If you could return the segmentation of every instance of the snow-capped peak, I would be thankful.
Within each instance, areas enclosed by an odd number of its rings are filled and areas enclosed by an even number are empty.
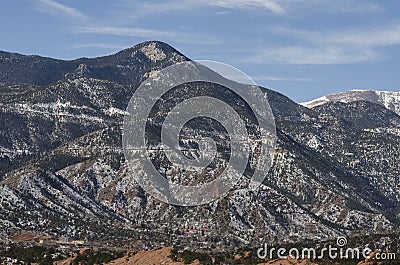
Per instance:
[[[307,102],[299,103],[302,105],[309,108],[313,108],[330,102],[339,102],[348,103],[356,101],[367,101],[384,106],[400,115],[400,92],[388,91],[383,91],[363,90],[355,89],[350,91],[332,94],[325,96]]]

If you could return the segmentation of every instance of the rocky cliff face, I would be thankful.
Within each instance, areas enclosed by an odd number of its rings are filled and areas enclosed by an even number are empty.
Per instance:
[[[177,245],[195,247],[233,248],[245,245],[257,246],[267,241],[277,242],[317,240],[332,238],[342,235],[389,233],[398,230],[400,194],[400,117],[388,107],[368,101],[328,102],[310,109],[297,104],[288,98],[274,91],[263,89],[274,113],[278,139],[273,166],[260,189],[253,191],[240,184],[224,198],[207,205],[195,207],[181,207],[164,204],[145,193],[127,172],[121,141],[122,122],[126,107],[138,84],[163,67],[188,59],[168,45],[160,42],[146,42],[113,55],[99,58],[62,61],[34,56],[0,53],[0,121],[0,180],[0,228],[9,232],[20,229],[43,231],[54,237],[65,236],[76,238],[121,240],[129,238],[140,241],[149,248],[165,245]],[[177,88],[164,104],[174,104],[182,97],[201,93],[223,98],[240,109],[240,102],[219,87],[209,85],[204,88],[195,84],[188,84]],[[206,121],[189,127],[215,139],[226,139],[226,133]]]

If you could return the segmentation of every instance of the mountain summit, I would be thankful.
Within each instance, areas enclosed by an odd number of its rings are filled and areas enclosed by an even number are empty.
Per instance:
[[[144,73],[162,68],[180,61],[184,61],[189,59],[164,42],[154,41],[147,41],[112,55],[94,58],[82,58],[68,61],[49,58],[38,56],[30,56],[13,53],[4,52],[0,52],[0,85],[6,86],[11,85],[19,85],[23,84],[40,86],[49,85],[63,80],[81,77],[88,77],[112,81],[120,83],[137,83],[141,81]]]

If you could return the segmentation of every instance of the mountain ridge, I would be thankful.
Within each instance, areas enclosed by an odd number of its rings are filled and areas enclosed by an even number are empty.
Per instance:
[[[147,41],[110,55],[102,56],[91,58],[80,58],[72,60],[66,60],[56,59],[34,55],[24,55],[16,53],[0,52],[0,85],[5,86],[20,85],[20,84],[44,86],[52,84],[62,80],[79,77],[89,77],[123,83],[140,83],[141,79],[135,79],[137,76],[136,71],[150,70],[153,66],[159,69],[166,66],[170,63],[190,60],[168,44],[158,41]],[[154,64],[158,61],[162,61],[160,65]],[[18,72],[14,67],[19,67]],[[167,53],[169,57],[164,58]],[[23,75],[19,74],[22,72],[26,73]]]
[[[367,101],[384,106],[386,108],[391,110],[400,115],[400,92],[390,91],[366,90],[350,90],[350,91],[331,94],[309,101],[300,103],[302,105],[306,107],[313,108],[325,104],[329,102],[335,102],[350,103],[356,101]]]
[[[0,88],[0,122],[5,125],[1,128],[0,150],[1,176],[5,178],[0,184],[0,227],[9,233],[15,230],[27,229],[45,231],[53,237],[70,236],[79,239],[100,240],[105,238],[119,241],[127,237],[147,242],[146,249],[166,244],[221,249],[263,245],[260,239],[275,242],[293,242],[332,239],[340,235],[379,234],[397,232],[400,216],[400,187],[398,161],[400,154],[400,134],[396,134],[400,121],[399,116],[372,102],[330,103],[310,109],[295,103],[289,98],[277,92],[261,88],[268,99],[275,117],[278,139],[273,165],[264,182],[257,191],[250,191],[243,183],[231,191],[227,197],[199,207],[177,207],[157,201],[141,189],[128,173],[122,149],[121,134],[124,111],[139,82],[146,79],[152,72],[187,58],[178,56],[173,48],[163,49],[162,43],[147,42],[125,52],[134,56],[119,73],[106,66],[119,58],[104,58],[102,72],[95,67],[73,71],[55,83],[41,86],[17,83]],[[176,87],[173,93],[167,95],[162,104],[176,105],[178,99],[207,93],[224,99],[233,106],[247,113],[233,93],[218,86],[193,83]],[[215,139],[226,139],[225,132],[208,126],[186,127]],[[380,119],[369,123],[363,121],[363,112],[368,112],[369,120]],[[30,76],[23,65],[21,69],[31,80],[35,80],[35,73]],[[124,73],[130,73],[135,76],[119,79]],[[222,148],[227,148],[228,144],[221,142]],[[166,166],[156,162],[157,167]],[[152,125],[159,126],[156,120]]]

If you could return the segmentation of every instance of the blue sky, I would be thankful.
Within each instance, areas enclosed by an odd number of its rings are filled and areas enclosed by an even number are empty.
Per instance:
[[[218,0],[211,1],[199,0],[150,0],[146,1],[126,0],[117,1],[95,0],[28,0],[24,1],[6,0],[1,2],[0,17],[1,50],[66,59],[100,56],[113,53],[146,40],[160,40],[168,43],[192,59],[216,60],[235,66],[246,73],[260,85],[276,90],[299,102],[309,100],[330,93],[355,89],[367,89],[400,91],[400,0],[369,1],[365,0]]]

